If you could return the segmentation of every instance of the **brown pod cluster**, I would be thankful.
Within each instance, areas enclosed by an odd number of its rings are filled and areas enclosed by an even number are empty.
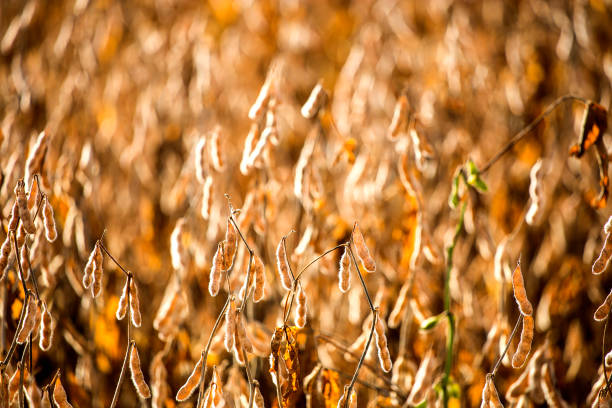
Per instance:
[[[321,81],[319,81],[312,90],[307,100],[304,104],[301,109],[301,113],[303,117],[307,119],[311,119],[315,117],[318,113],[324,106],[327,100],[327,92],[323,89]]]
[[[285,237],[282,237],[277,247],[276,252],[277,267],[279,274],[281,283],[284,289],[290,290],[292,286],[292,279],[290,275],[289,263],[288,262],[284,243]]]
[[[176,396],[176,400],[180,402],[187,400],[193,393],[199,384],[201,377],[203,373],[203,360],[204,356],[202,353],[201,356],[187,380],[183,385],[178,391]]]
[[[132,381],[137,392],[140,398],[147,399],[151,397],[151,393],[149,388],[144,379],[144,376],[141,367],[138,351],[135,345],[133,345],[130,355],[130,360],[129,365],[131,376]]]
[[[34,296],[30,294],[27,298],[28,298],[25,313],[22,324],[18,332],[17,337],[17,343],[21,344],[25,343],[29,335],[31,334],[35,324],[36,317],[37,311],[37,304]]]
[[[53,320],[51,315],[45,303],[43,303],[43,309],[41,318],[39,346],[44,351],[48,351],[51,347],[54,331],[53,324]]]
[[[264,265],[260,257],[254,254],[253,261],[253,270],[255,279],[254,282],[255,283],[253,295],[253,301],[257,303],[263,299],[265,294],[265,276]]]
[[[389,372],[392,368],[392,362],[390,357],[390,353],[388,347],[387,339],[385,333],[385,326],[383,321],[378,314],[377,310],[377,316],[375,326],[375,336],[378,355],[379,361],[382,368],[384,372]]]
[[[225,313],[225,332],[224,343],[225,349],[229,352],[231,352],[234,346],[234,342],[236,323],[236,308],[234,299],[232,298],[230,301],[227,309]]]
[[[566,402],[562,398],[554,385],[553,376],[551,372],[551,368],[550,363],[547,363],[542,366],[541,371],[541,385],[544,395],[545,400],[548,406],[552,408],[564,408],[568,406]]]
[[[128,300],[128,291],[129,283],[130,279],[128,278],[122,290],[122,293],[119,299],[116,315],[117,320],[122,320],[125,316],[127,312]]]
[[[602,273],[607,267],[612,256],[612,232],[609,231],[610,227],[607,225],[610,223],[610,219],[604,227],[604,229],[606,236],[603,246],[600,253],[598,257],[595,261],[592,267],[592,274],[598,275]],[[609,218],[612,219],[612,217]]]
[[[237,232],[235,227],[229,217],[227,221],[227,226],[225,238],[224,243],[224,270],[229,270],[233,264],[235,257],[237,248],[238,238]]]
[[[54,212],[52,207],[49,202],[47,197],[45,195],[45,202],[43,206],[43,221],[46,239],[50,242],[54,242],[57,237],[57,231],[55,222],[54,217]]]
[[[339,288],[341,292],[346,293],[350,288],[350,258],[347,247],[344,248],[343,254],[340,260],[339,273],[338,271],[339,284]]]
[[[25,191],[25,185],[22,179],[17,184],[14,191],[16,196],[16,201],[18,208],[19,216],[26,232],[30,234],[37,232],[30,213],[28,207],[27,199]]]
[[[394,141],[402,130],[406,122],[408,116],[409,106],[407,97],[403,92],[398,99],[395,105],[392,118],[388,130],[388,138]]]
[[[208,289],[211,296],[216,296],[220,290],[221,284],[223,267],[224,257],[224,246],[222,243],[218,243],[217,249],[213,258],[210,272]]]
[[[610,312],[610,310],[612,306],[612,290],[607,296],[602,304],[599,306],[594,315],[594,319],[597,321],[601,321],[606,320]]]
[[[306,325],[307,312],[307,301],[306,294],[301,284],[299,284],[297,289],[296,308],[295,324],[302,329]]]
[[[525,316],[532,315],[533,311],[533,307],[527,297],[526,291],[522,274],[520,262],[519,262],[512,275],[514,295],[516,301],[519,307],[521,314]]]
[[[141,326],[142,317],[141,319],[140,305],[138,291],[136,284],[133,278],[130,281],[130,294],[129,299],[130,307],[130,311],[132,323],[136,328]]]
[[[513,368],[519,368],[523,366],[530,352],[533,339],[534,335],[534,318],[530,315],[523,315],[522,328],[520,340],[517,349],[512,358],[512,364]]]
[[[61,382],[60,378],[57,378],[54,386],[53,393],[53,401],[57,408],[72,408],[72,405],[68,401],[66,392]]]
[[[370,253],[363,236],[361,232],[358,224],[356,224],[352,235],[357,255],[361,261],[365,270],[371,273],[376,271],[376,265],[374,260]]]

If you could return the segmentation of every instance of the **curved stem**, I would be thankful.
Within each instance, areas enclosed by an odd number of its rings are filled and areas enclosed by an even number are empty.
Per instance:
[[[523,318],[522,313],[517,320],[517,321],[502,353],[498,358],[491,373],[492,377],[494,378],[500,365],[508,350],[512,341],[516,334],[519,326],[522,321]]]
[[[375,330],[376,322],[378,318],[378,310],[374,310],[373,315],[372,324],[368,339],[363,352],[361,356],[352,378],[347,391],[345,400],[345,404],[344,408],[348,408],[351,393],[353,389],[359,373],[360,369],[363,364],[368,351]]]
[[[123,272],[126,276],[130,276],[130,272],[125,269],[112,255],[106,248],[102,242],[102,237],[101,239],[97,241],[97,243],[100,247],[109,257]]]

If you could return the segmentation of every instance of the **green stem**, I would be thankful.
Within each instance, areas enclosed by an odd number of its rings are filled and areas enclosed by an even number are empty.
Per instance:
[[[448,387],[452,366],[453,346],[455,330],[455,320],[454,316],[450,310],[450,305],[451,301],[450,294],[450,282],[453,260],[453,253],[464,224],[464,216],[466,207],[466,203],[465,201],[461,207],[460,214],[451,245],[447,249],[447,253],[446,272],[444,286],[444,306],[446,314],[448,318],[448,330],[446,350],[445,371],[441,381],[443,396],[444,407],[447,408],[449,400]]]

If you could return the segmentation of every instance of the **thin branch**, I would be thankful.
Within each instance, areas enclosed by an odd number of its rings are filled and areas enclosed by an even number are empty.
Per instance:
[[[227,299],[222,309],[217,318],[210,335],[205,349],[202,356],[204,366],[202,376],[200,377],[198,399],[197,398],[196,408],[199,408],[201,404],[204,391],[203,385],[207,370],[207,356],[214,336],[229,304],[231,300],[231,294]]]
[[[373,314],[372,325],[368,339],[366,345],[356,368],[348,388],[347,393],[346,392],[347,397],[345,401],[345,407],[343,408],[348,408],[351,393],[353,389],[359,373],[360,369],[363,364],[369,348],[375,330],[376,322],[378,318],[378,311],[376,308]]]
[[[26,305],[31,295],[31,291],[26,291],[22,308],[20,313],[20,317],[18,322],[17,329],[14,335],[8,352],[4,360],[0,364],[1,370],[4,371],[9,362],[16,347],[16,343],[18,334],[20,329],[24,322],[25,313],[26,309]]]
[[[496,362],[493,369],[491,373],[492,377],[494,378],[500,365],[508,350],[512,341],[516,334],[519,326],[522,321],[523,317],[521,313],[516,323],[503,351]]]
[[[132,348],[134,345],[134,341],[129,341],[121,370],[119,378],[113,397],[110,408],[115,408],[117,403],[120,392],[121,387],[124,379],[128,361]],[[129,320],[129,316],[128,317]]]
[[[102,242],[102,238],[100,238],[97,242],[97,243],[100,247],[109,257],[124,273],[126,276],[130,276],[132,272],[127,271],[112,255],[106,248]]]
[[[569,100],[578,101],[584,104],[589,102],[583,98],[567,94],[561,97],[560,97],[550,104],[547,107],[544,111],[518,133],[497,153],[479,170],[481,175],[488,171],[490,167],[494,164],[505,154],[512,149],[515,145],[532,131],[535,127],[558,107],[562,103]]]

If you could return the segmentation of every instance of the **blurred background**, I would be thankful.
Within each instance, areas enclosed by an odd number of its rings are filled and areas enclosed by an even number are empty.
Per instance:
[[[383,380],[374,354],[371,369],[362,369],[358,386],[359,406],[401,406],[422,395],[433,402],[444,359],[445,327],[419,333],[421,319],[441,312],[445,251],[459,214],[446,204],[454,173],[469,158],[481,167],[511,138],[558,97],[569,94],[609,107],[612,94],[612,4],[609,0],[543,1],[371,1],[223,1],[3,0],[0,5],[0,164],[5,178],[0,193],[3,219],[10,215],[14,186],[39,133],[45,129],[49,147],[40,173],[58,222],[59,239],[46,247],[34,266],[41,271],[41,288],[57,324],[53,347],[47,354],[34,349],[35,381],[40,386],[47,384],[58,367],[73,406],[108,406],[118,378],[127,339],[126,328],[113,317],[125,276],[106,258],[102,298],[93,299],[80,283],[83,268],[96,240],[102,236],[110,253],[137,276],[144,324],[133,332],[147,381],[158,391],[153,406],[195,406],[194,399],[181,405],[172,399],[199,357],[227,294],[212,298],[207,291],[211,260],[225,232],[229,196],[234,207],[251,210],[240,222],[242,231],[266,264],[266,299],[249,307],[246,321],[262,337],[263,349],[250,364],[268,407],[277,404],[265,347],[282,314],[282,290],[276,273],[274,251],[280,238],[294,228],[286,243],[294,270],[348,238],[354,221],[359,222],[379,270],[366,276],[367,287],[386,318],[398,320],[387,332],[393,362],[402,357],[401,370]],[[555,370],[556,389],[571,406],[583,406],[600,375],[603,326],[591,318],[612,285],[609,275],[593,276],[589,270],[602,244],[602,227],[611,211],[589,205],[600,189],[595,153],[589,151],[579,160],[566,154],[578,138],[585,104],[570,100],[562,105],[486,173],[487,194],[467,194],[466,227],[456,248],[451,281],[452,308],[458,324],[452,375],[459,391],[452,399],[454,406],[478,406],[484,379],[499,355],[498,336],[513,327],[518,315],[508,281],[494,274],[496,248],[512,233],[499,265],[512,269],[521,256],[527,291],[535,309],[536,329],[533,350],[542,346]],[[357,362],[320,338],[327,335],[348,348],[360,335],[370,311],[355,275],[348,294],[337,290],[337,251],[324,258],[303,276],[309,307],[300,380],[320,361],[324,369],[313,390],[296,390],[294,406],[306,406],[306,396],[333,407]],[[246,406],[247,377],[217,340],[208,361],[219,366],[227,406]],[[530,167],[542,158],[542,210],[533,226],[522,222],[529,199]],[[165,301],[177,289],[185,296],[185,308],[163,340],[153,323]],[[241,169],[248,134],[268,128],[268,113],[273,114],[275,135],[257,160]],[[22,295],[13,271],[5,282],[6,345],[14,332]],[[329,96],[324,109],[311,121],[299,111],[318,81]],[[411,124],[392,139],[388,131],[399,96],[405,95]],[[275,104],[257,118],[248,115],[267,77]],[[183,264],[173,265],[169,249],[172,231],[182,222]],[[523,371],[502,366],[495,380],[502,396]],[[206,139],[205,182],[197,175],[198,141]],[[138,398],[126,381],[118,406],[139,406]],[[155,380],[149,370],[156,355],[161,359],[168,377]],[[236,289],[246,273],[243,249],[236,260]],[[533,396],[522,398],[532,407],[542,401]],[[403,287],[406,305],[395,304]],[[421,365],[425,379],[415,375]]]

